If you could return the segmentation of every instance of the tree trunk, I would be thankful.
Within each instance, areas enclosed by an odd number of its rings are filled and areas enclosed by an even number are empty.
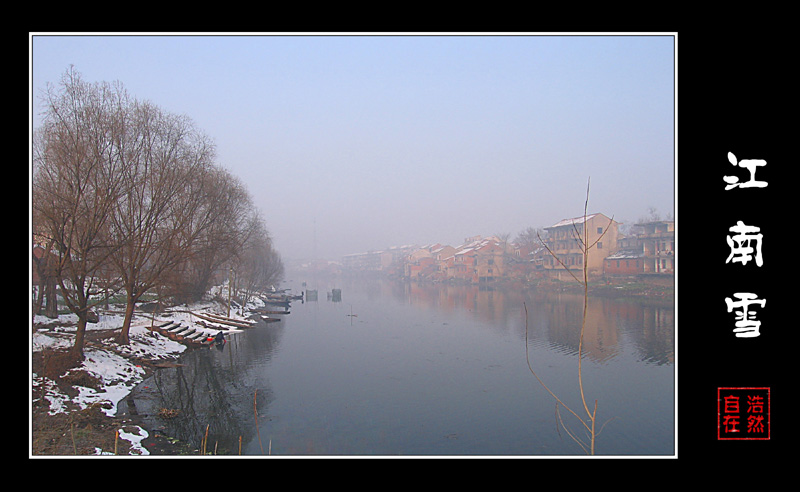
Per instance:
[[[36,295],[33,302],[33,314],[38,315],[42,313],[43,300],[44,294],[44,280],[40,277],[39,283],[38,283],[36,291]]]
[[[85,335],[87,323],[87,310],[77,313],[78,318],[77,325],[77,329],[74,344],[70,351],[76,360],[84,360],[84,351]]]
[[[138,296],[128,293],[124,319],[120,335],[119,336],[119,343],[125,345],[130,344],[130,338],[129,334],[136,301],[138,300]]]
[[[45,283],[45,290],[44,294],[45,302],[45,306],[44,315],[51,319],[56,319],[58,316],[57,287],[55,278],[51,276],[48,276]]]

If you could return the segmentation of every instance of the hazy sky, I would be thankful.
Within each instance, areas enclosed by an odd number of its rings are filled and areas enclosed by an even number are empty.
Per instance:
[[[348,254],[406,244],[444,243],[456,246],[469,236],[511,232],[512,238],[528,226],[543,227],[583,213],[587,180],[591,178],[589,212],[600,212],[626,223],[634,222],[654,207],[663,217],[674,213],[675,139],[675,38],[671,35],[543,35],[199,35],[59,36],[45,33],[31,35],[32,112],[35,124],[40,90],[48,83],[56,84],[72,64],[87,82],[120,81],[133,97],[153,102],[167,112],[186,115],[217,144],[218,163],[243,180],[264,217],[276,247],[284,258],[320,257],[337,260]]]

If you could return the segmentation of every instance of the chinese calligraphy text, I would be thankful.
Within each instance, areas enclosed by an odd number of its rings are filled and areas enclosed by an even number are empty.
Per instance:
[[[727,242],[731,252],[725,263],[738,263],[745,265],[752,260],[758,268],[763,265],[762,247],[763,235],[758,227],[745,224],[738,220],[736,224],[728,229],[735,235],[727,237]],[[760,322],[755,319],[755,312],[748,309],[751,305],[756,304],[763,308],[766,301],[758,298],[754,293],[739,293],[732,294],[738,301],[726,296],[725,300],[728,313],[732,312],[736,308],[740,310],[735,311],[736,319],[734,333],[737,338],[751,338],[760,336]],[[767,186],[767,182],[755,180],[756,169],[766,165],[766,161],[759,159],[748,159],[738,160],[734,154],[729,151],[728,160],[731,165],[747,169],[750,173],[750,180],[742,183],[737,176],[724,176],[723,180],[727,183],[725,190],[730,190],[736,188],[763,188]]]

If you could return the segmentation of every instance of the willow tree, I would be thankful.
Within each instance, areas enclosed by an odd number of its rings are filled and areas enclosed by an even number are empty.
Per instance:
[[[47,251],[53,255],[52,274],[57,279],[64,304],[77,316],[77,332],[70,355],[82,361],[86,326],[91,309],[104,299],[98,297],[98,281],[108,274],[108,259],[118,246],[108,234],[108,218],[125,190],[124,185],[117,177],[123,165],[119,137],[123,130],[123,113],[129,97],[118,84],[91,84],[84,82],[76,71],[70,69],[65,73],[57,87],[50,84],[42,95],[44,107],[42,124],[34,134],[32,144],[32,213],[36,234],[50,245]]]
[[[33,215],[37,234],[51,244],[58,260],[55,270],[66,305],[78,316],[78,332],[74,352],[82,357],[84,333],[91,307],[104,300],[96,295],[111,286],[126,293],[126,306],[120,341],[128,344],[131,323],[136,305],[146,293],[160,291],[167,282],[192,284],[185,274],[193,264],[207,264],[211,273],[222,262],[229,260],[252,232],[248,228],[254,210],[244,185],[214,163],[214,144],[185,116],[167,113],[153,104],[130,97],[119,84],[87,84],[71,69],[63,78],[60,92],[48,87],[43,123],[34,140]]]
[[[209,223],[205,220],[204,187],[208,185],[205,176],[213,170],[214,147],[207,137],[197,130],[188,118],[167,113],[147,102],[134,101],[128,109],[126,131],[122,134],[120,144],[123,170],[119,177],[127,193],[119,199],[111,210],[109,233],[119,245],[110,257],[126,294],[126,310],[120,337],[120,343],[129,343],[129,331],[136,304],[144,294],[161,285],[163,279],[184,262],[199,234]]]
[[[267,291],[280,280],[283,275],[284,271],[280,256],[273,248],[272,240],[260,216],[254,215],[252,219],[251,234],[239,250],[232,267],[236,274],[236,293],[241,292],[241,303],[246,304],[257,293]]]
[[[217,278],[214,276],[223,271],[227,272],[240,254],[243,247],[254,233],[254,218],[258,213],[244,184],[235,176],[220,168],[214,168],[203,176],[201,185],[194,193],[200,207],[196,212],[192,228],[192,245],[175,275],[169,281],[167,287],[175,298],[188,302],[199,300]]]

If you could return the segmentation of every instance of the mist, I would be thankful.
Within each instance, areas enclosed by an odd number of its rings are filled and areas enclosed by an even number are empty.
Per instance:
[[[243,180],[264,217],[276,249],[286,259],[321,258],[337,261],[345,255],[410,244],[442,243],[457,246],[470,236],[510,233],[512,238],[527,227],[547,227],[562,219],[582,215],[589,181],[589,212],[600,212],[622,223],[635,222],[654,208],[662,217],[675,216],[675,38],[670,35],[533,36],[272,35],[31,36],[31,79],[34,128],[37,110],[37,93],[48,83],[55,84],[71,64],[89,81],[120,81],[133,96],[151,101],[170,112],[186,114],[215,141],[219,163]]]

